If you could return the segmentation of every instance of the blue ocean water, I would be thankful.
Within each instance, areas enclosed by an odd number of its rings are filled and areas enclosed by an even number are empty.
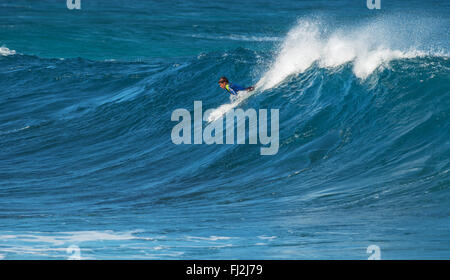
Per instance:
[[[282,0],[208,1],[204,0],[156,1],[119,0],[81,1],[81,10],[68,10],[65,0],[40,1],[0,0],[0,259],[367,259],[369,245],[379,246],[382,259],[448,259],[450,255],[450,74],[449,49],[450,3],[446,1],[381,1],[381,9],[368,9],[365,0],[319,1]],[[230,102],[228,95],[216,83],[222,75],[241,85],[258,85],[255,93],[238,104],[239,109],[279,108],[279,152],[271,156],[260,156],[260,145],[176,145],[171,141],[172,112],[180,107],[193,111],[194,101],[201,100],[205,109],[219,109]]]

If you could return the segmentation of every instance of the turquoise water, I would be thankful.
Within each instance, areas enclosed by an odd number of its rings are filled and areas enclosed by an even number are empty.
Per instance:
[[[81,10],[68,10],[65,1],[4,1],[0,3],[0,209],[0,259],[65,259],[78,256],[71,248],[79,248],[80,258],[87,259],[368,259],[368,245],[378,245],[382,259],[448,259],[450,255],[450,178],[450,122],[449,3],[444,1],[382,1],[381,10],[368,10],[365,1],[117,1],[81,1]],[[219,110],[231,100],[216,82],[223,75],[240,85],[257,85],[257,90],[236,106],[242,109],[279,109],[279,151],[273,156],[261,156],[260,145],[175,145],[171,139],[173,111],[181,107],[193,112],[194,101],[202,101],[204,109]]]

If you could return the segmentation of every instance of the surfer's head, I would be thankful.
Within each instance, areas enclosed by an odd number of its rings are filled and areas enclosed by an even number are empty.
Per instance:
[[[218,82],[221,88],[225,88],[226,86],[229,82],[227,78],[226,77],[222,77],[218,80],[220,81]]]

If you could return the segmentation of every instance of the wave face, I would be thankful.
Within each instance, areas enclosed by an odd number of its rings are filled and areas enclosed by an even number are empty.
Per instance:
[[[92,29],[79,40],[88,44],[90,34],[99,38],[98,47],[71,49],[72,37],[48,50],[38,48],[40,37],[28,47],[7,28],[21,28],[21,23],[7,22],[0,45],[0,183],[0,259],[66,258],[101,259],[115,258],[172,259],[303,259],[366,259],[368,245],[378,245],[385,259],[449,258],[450,192],[450,63],[448,59],[448,19],[439,15],[447,6],[426,9],[413,0],[407,10],[395,1],[387,14],[372,16],[372,11],[350,5],[337,7],[325,0],[316,8],[309,2],[269,3],[251,19],[261,19],[260,13],[268,14],[260,23],[267,31],[250,30],[248,34],[239,31],[251,15],[242,18],[236,6],[229,7],[230,25],[225,26],[206,15],[227,4],[185,1],[174,8],[157,2],[152,20],[138,2],[120,10],[120,1],[112,1],[108,13],[93,16],[89,9],[99,12],[100,6],[83,2],[85,13],[80,15],[92,26],[77,23],[81,29]],[[174,109],[185,108],[192,112],[195,100],[203,101],[203,109],[252,108],[279,109],[279,152],[272,156],[260,156],[260,145],[174,145],[170,136],[175,123],[170,119]],[[257,86],[256,92],[233,104],[217,85],[217,78],[225,74],[238,84]],[[50,3],[30,7],[17,1],[0,9],[1,13],[24,8],[32,16],[57,7]],[[138,9],[143,12],[124,24],[113,34],[102,27]],[[149,40],[136,25],[138,19],[159,31]],[[185,49],[164,45],[171,40],[178,40]],[[272,9],[286,15],[271,29],[279,15],[263,9]],[[133,49],[132,35],[145,50]],[[177,16],[165,18],[163,11],[170,8]],[[246,8],[257,8],[260,4],[248,1]],[[335,12],[336,21],[327,16],[330,9]],[[112,35],[117,45],[106,44]],[[368,15],[355,23],[355,15]],[[169,22],[165,30],[155,28]],[[191,29],[179,31],[190,23]],[[215,32],[205,24],[218,27]]]

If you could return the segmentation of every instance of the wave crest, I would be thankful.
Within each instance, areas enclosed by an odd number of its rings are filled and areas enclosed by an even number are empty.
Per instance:
[[[290,30],[281,44],[274,61],[257,84],[257,89],[266,90],[276,86],[292,75],[302,73],[315,63],[321,68],[335,68],[353,61],[353,72],[359,79],[365,79],[376,70],[386,65],[394,59],[411,58],[430,54],[429,52],[417,49],[415,45],[417,41],[421,41],[420,34],[413,39],[408,39],[405,31],[401,30],[396,33],[395,24],[389,22],[383,25],[378,22],[373,22],[356,29],[350,28],[337,29],[329,33],[325,24],[319,21],[300,20],[295,27]],[[411,40],[410,45],[407,40]],[[397,45],[399,41],[403,42]],[[401,39],[398,37],[406,37]]]

